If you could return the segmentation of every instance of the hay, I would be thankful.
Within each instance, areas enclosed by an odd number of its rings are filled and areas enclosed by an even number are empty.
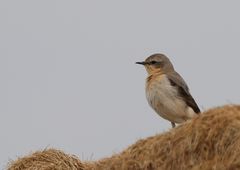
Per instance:
[[[61,151],[53,149],[46,149],[48,150],[38,151],[36,152],[31,155],[21,158],[20,158],[14,162],[10,163],[9,168],[7,169],[12,170],[84,170],[84,166],[77,157],[68,155],[64,153]]]
[[[173,129],[168,132],[141,140],[138,141],[119,154],[113,155],[112,157],[93,162],[81,162],[74,157],[69,156],[57,150],[48,150],[40,152],[37,152],[31,155],[13,162],[9,166],[9,170],[42,169],[66,169],[103,170],[153,170],[157,169],[162,170],[184,170],[189,169],[198,170],[202,169],[206,170],[211,169],[221,170],[230,169],[228,170],[240,169],[240,106],[226,106],[212,109],[189,121]]]

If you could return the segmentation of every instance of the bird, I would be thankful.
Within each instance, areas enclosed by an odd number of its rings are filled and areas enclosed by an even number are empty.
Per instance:
[[[145,85],[145,91],[147,100],[149,104],[158,115],[167,120],[171,122],[172,128],[176,127],[176,124],[180,124],[200,114],[200,110],[197,104],[192,96],[186,83],[179,73],[176,72],[173,65],[170,60],[166,55],[159,53],[151,55],[142,62],[136,62],[136,64],[140,64],[144,66],[148,74]]]

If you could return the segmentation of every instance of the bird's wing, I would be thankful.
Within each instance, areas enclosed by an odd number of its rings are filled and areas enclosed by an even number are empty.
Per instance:
[[[177,87],[178,91],[182,98],[186,103],[187,105],[193,109],[195,113],[200,113],[200,110],[198,106],[195,101],[191,95],[189,91],[189,89],[187,85],[183,79],[177,72],[174,72],[167,75],[167,76],[172,86],[173,86]]]

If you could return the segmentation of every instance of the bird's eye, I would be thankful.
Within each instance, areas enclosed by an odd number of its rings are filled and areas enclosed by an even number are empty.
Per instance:
[[[156,61],[151,61],[150,64],[156,64],[158,62]]]

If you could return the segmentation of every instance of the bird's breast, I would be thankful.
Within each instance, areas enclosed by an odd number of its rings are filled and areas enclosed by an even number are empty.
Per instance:
[[[163,74],[164,75],[152,76],[150,80],[149,77],[146,82],[146,97],[149,104],[160,116],[171,121],[178,122],[182,122],[181,114],[185,114],[184,113],[186,106],[185,102],[180,98],[179,97],[177,89],[173,86],[171,84],[167,77],[167,75]]]
[[[148,79],[147,78],[146,87],[146,96],[149,103],[152,107],[156,107],[155,106],[163,103],[163,104],[171,100],[175,99],[178,95],[177,89],[171,85],[166,75],[161,75],[154,77],[153,75],[150,80]]]

